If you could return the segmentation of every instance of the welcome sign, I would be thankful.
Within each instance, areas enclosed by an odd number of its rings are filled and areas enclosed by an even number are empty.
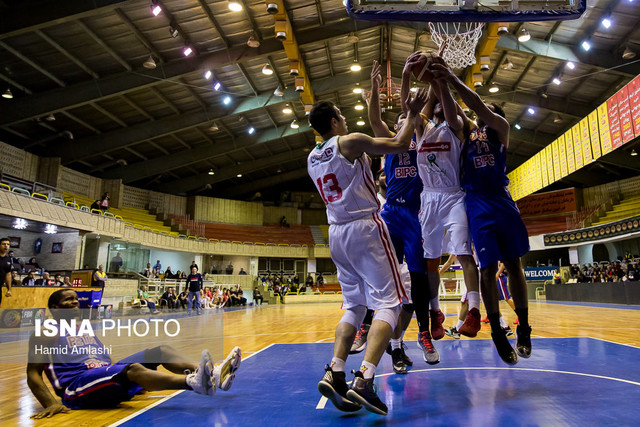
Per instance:
[[[526,281],[540,281],[553,280],[554,273],[558,267],[556,266],[549,266],[547,267],[538,267],[526,268],[524,269]]]

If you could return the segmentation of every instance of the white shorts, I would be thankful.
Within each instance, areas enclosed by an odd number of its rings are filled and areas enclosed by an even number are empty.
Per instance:
[[[332,224],[329,228],[329,242],[331,257],[337,267],[338,280],[342,289],[343,299],[343,309],[348,309],[360,305],[375,310],[394,307],[402,303],[407,303],[408,298],[404,286],[404,282],[391,240],[385,224],[377,212],[364,218],[343,224]]]
[[[421,209],[419,213],[419,218],[422,230],[424,257],[428,259],[439,259],[443,253],[458,255],[472,255],[471,244],[471,239],[464,201],[465,195],[462,190],[451,192],[430,191],[426,189],[421,193]]]

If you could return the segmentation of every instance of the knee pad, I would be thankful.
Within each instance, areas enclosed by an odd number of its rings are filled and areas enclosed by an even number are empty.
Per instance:
[[[374,320],[378,320],[383,321],[389,324],[394,331],[397,324],[398,318],[400,311],[400,305],[390,308],[379,309],[374,316]]]
[[[347,323],[353,325],[357,329],[359,329],[365,316],[367,311],[367,307],[360,305],[347,309],[341,318],[340,323]]]
[[[439,265],[440,259],[426,259],[426,267],[427,271],[432,271],[439,272]]]

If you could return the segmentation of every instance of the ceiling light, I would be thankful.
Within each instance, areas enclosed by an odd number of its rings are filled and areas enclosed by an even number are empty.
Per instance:
[[[223,100],[223,104],[226,105],[230,104],[231,102],[231,98],[229,96],[225,96],[225,98]]]
[[[276,171],[277,173],[281,173],[283,171],[281,169],[277,169]]]
[[[636,53],[627,45],[622,55],[622,58],[625,59],[632,59],[636,57]]]
[[[509,33],[508,27],[506,26],[499,26],[497,32],[498,36],[500,36],[505,35]]]
[[[562,118],[558,115],[556,114],[554,117],[553,121],[556,125],[557,124],[562,122]]]
[[[275,72],[269,64],[265,64],[262,69],[262,74],[267,75],[271,75]]]
[[[156,63],[151,54],[148,59],[143,63],[143,67],[147,69],[155,69],[156,67]]]
[[[212,123],[210,127],[208,129],[209,132],[216,132],[220,129],[219,128],[215,123]]]
[[[25,229],[28,225],[28,222],[25,220],[21,218],[16,218],[13,225],[13,228],[23,230],[21,229]]]
[[[365,121],[361,118],[360,117],[356,123],[359,126],[363,126],[365,125]]]
[[[364,91],[363,90],[358,84],[353,90],[353,93],[356,94],[360,94]]]
[[[12,99],[13,97],[13,95],[10,89],[11,88],[7,88],[5,92],[2,95],[2,97],[8,99]]]
[[[214,175],[215,173],[213,169],[212,168],[208,171],[208,175]]]
[[[630,154],[632,156],[637,156],[638,154],[636,150],[634,149],[633,148]]]
[[[255,129],[254,127],[250,127],[248,130],[248,133],[251,135],[255,133]]]
[[[542,88],[539,92],[539,94],[542,98],[547,99],[548,97],[548,93],[546,88]]]
[[[506,70],[510,70],[514,68],[514,65],[511,60],[507,57],[505,60],[505,61],[502,66],[502,68]]]
[[[293,129],[297,129],[299,128],[299,124],[297,120],[294,119],[291,123],[290,126]]]
[[[237,178],[241,178],[242,176],[242,174],[237,174],[237,176],[236,174]]]
[[[183,55],[186,57],[188,57],[193,51],[191,47],[187,46],[186,45],[183,51]]]
[[[350,43],[356,43],[359,41],[359,37],[354,33],[350,33],[348,37],[347,38],[347,42]]]
[[[284,94],[279,85],[274,91],[274,95],[277,96],[282,97]]]
[[[417,86],[414,86],[410,88],[410,91],[413,92],[417,92],[418,89]]]
[[[362,103],[358,102],[359,103],[355,105],[355,109],[359,111],[364,109],[364,107]]]
[[[591,48],[591,43],[587,40],[586,40],[581,43],[582,50],[589,51]]]
[[[237,12],[241,11],[243,8],[241,4],[236,0],[229,0],[228,4],[228,8],[232,11]]]
[[[513,126],[518,130],[522,129],[521,128],[520,124],[517,123]]]
[[[355,62],[350,66],[350,70],[354,72],[357,72],[361,70],[361,66],[356,62]]]
[[[152,1],[151,7],[151,11],[154,16],[158,16],[162,11],[161,7],[154,1]]]
[[[215,82],[213,86],[213,88],[215,91],[219,91],[221,87],[221,83],[219,82]]]
[[[608,29],[610,28],[612,23],[610,18],[609,17],[605,17],[607,18],[602,19],[601,23],[604,28]]]
[[[489,88],[489,92],[492,93],[496,93],[500,91],[499,87],[494,84],[495,85],[493,85]]]
[[[251,35],[247,41],[247,45],[250,47],[254,48],[258,48],[260,45],[260,41],[256,39],[252,36]]]
[[[51,114],[49,115],[44,119],[47,121],[55,121],[56,119],[54,115],[55,114]]]
[[[524,27],[519,31],[518,36],[518,41],[521,42],[526,42],[530,40],[531,38],[531,36],[527,29]]]
[[[472,84],[474,84],[474,87],[480,87],[484,84],[480,81],[476,81]]]
[[[556,85],[560,85],[561,83],[561,81],[559,77],[554,77],[552,80],[552,82]]]
[[[535,110],[533,107],[529,107],[527,110],[528,114],[533,115],[534,115],[536,111]]]
[[[207,70],[204,74],[204,78],[208,80],[211,79],[212,76],[212,72],[209,70]]]
[[[169,28],[171,37],[173,38],[177,38],[179,34],[178,30],[175,27],[171,26]]]
[[[575,69],[575,64],[573,62],[569,61],[564,65],[568,68],[572,70]]]
[[[291,114],[293,111],[289,105],[290,104],[286,104],[282,111],[285,114]]]
[[[47,224],[45,226],[44,233],[49,234],[56,234],[57,232],[57,225]]]

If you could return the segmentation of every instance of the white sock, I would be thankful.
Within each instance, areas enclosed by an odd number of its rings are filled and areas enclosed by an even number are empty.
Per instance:
[[[467,293],[469,305],[469,309],[474,308],[475,308],[479,309],[480,303],[480,296],[479,292],[471,291]]]
[[[430,304],[431,310],[432,310],[436,311],[440,309],[439,302],[439,297],[435,297],[430,300]]]
[[[458,320],[457,324],[456,325],[456,330],[459,330],[464,323],[464,321],[462,320]]]
[[[361,364],[360,372],[362,372],[364,379],[369,379],[373,378],[375,374],[376,366],[366,361],[363,361],[362,366]]]
[[[330,365],[333,372],[344,372],[345,368],[345,361],[336,357],[333,357]]]
[[[506,327],[507,329],[508,325],[504,318],[501,315],[500,318],[500,322],[501,328],[505,329]]]
[[[401,348],[402,342],[402,340],[400,339],[391,339],[390,341],[392,350],[394,350],[400,348]]]

